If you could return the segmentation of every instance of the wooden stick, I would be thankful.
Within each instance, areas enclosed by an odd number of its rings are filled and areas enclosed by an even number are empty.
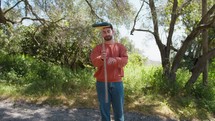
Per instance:
[[[106,62],[106,55],[104,58],[104,70],[105,84],[105,102],[108,103],[108,90],[107,79],[107,75]],[[106,51],[105,48],[105,44],[103,41],[103,49],[102,47],[103,51],[107,52]]]

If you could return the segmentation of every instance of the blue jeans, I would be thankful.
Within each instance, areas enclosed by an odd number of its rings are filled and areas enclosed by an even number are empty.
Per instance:
[[[114,116],[114,120],[117,121],[124,121],[123,104],[124,106],[124,94],[123,83],[121,82],[108,82],[108,102],[105,101],[105,84],[106,83],[97,81],[96,83],[96,87],[97,93],[99,104],[100,110],[102,121],[110,121],[110,108],[112,103],[112,105]]]

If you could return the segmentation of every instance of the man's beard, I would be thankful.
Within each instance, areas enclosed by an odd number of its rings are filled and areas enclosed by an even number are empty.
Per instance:
[[[104,39],[106,41],[108,41],[112,40],[113,37],[109,35],[110,36],[105,36]]]

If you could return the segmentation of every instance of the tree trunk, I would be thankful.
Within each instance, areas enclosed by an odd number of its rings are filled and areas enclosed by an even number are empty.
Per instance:
[[[196,28],[194,28],[184,41],[182,45],[178,51],[173,61],[171,70],[171,74],[174,74],[177,70],[179,67],[181,61],[187,49],[190,45],[194,38],[200,34],[203,29],[213,28],[211,27],[213,27],[215,22],[214,19],[215,21],[215,16],[211,16],[215,13],[214,9],[215,11],[215,5],[212,6],[212,7],[201,20]],[[210,19],[210,21],[207,21],[207,24],[203,24],[203,21],[207,20]]]
[[[6,19],[2,10],[0,6],[0,23],[6,24]]]
[[[203,47],[202,45],[203,49],[203,55],[205,55],[208,51],[208,33],[206,29],[205,28],[202,32],[202,43]],[[208,61],[205,62],[205,67],[203,71],[203,84],[206,85],[208,84]],[[202,0],[202,19],[203,17],[207,12],[207,0]],[[206,21],[208,20],[204,21],[202,22],[204,23],[208,23]]]
[[[195,82],[199,76],[203,71],[205,68],[206,62],[211,58],[215,56],[215,47],[214,49],[210,51],[206,54],[198,58],[198,60],[196,64],[192,70],[192,74],[190,78],[186,84],[185,87],[188,88],[192,86]]]
[[[151,29],[135,29],[136,20],[139,13],[142,8],[143,4],[142,5],[136,16],[134,21],[134,25],[131,31],[131,36],[134,31],[139,31],[148,32],[154,35],[155,40],[160,52],[163,70],[163,73],[167,80],[171,81],[169,82],[174,82],[176,79],[176,74],[178,67],[179,69],[180,63],[181,61],[192,41],[201,33],[203,29],[206,29],[214,27],[214,24],[215,16],[211,16],[214,14],[215,9],[215,5],[214,4],[211,8],[199,22],[196,27],[194,27],[190,34],[189,34],[183,42],[182,45],[177,52],[174,58],[172,64],[170,61],[170,52],[172,44],[172,38],[174,30],[174,27],[178,17],[182,13],[183,8],[189,5],[192,0],[189,0],[185,2],[180,6],[178,6],[178,0],[173,0],[173,6],[171,14],[171,18],[168,35],[167,41],[166,45],[162,43],[162,42],[159,35],[159,29],[157,11],[155,5],[155,0],[149,0],[149,2],[145,2],[148,4],[151,11],[151,15],[153,24],[153,28]],[[203,23],[204,20],[208,20],[207,23]]]
[[[162,61],[163,73],[165,77],[165,78],[169,80],[170,70],[170,65],[169,58],[165,55],[167,54],[165,54],[161,57],[162,59]],[[165,49],[164,51],[163,49],[164,52],[163,53],[166,53]]]
[[[168,73],[167,77],[169,82],[171,83],[169,84],[172,84],[176,82],[176,73],[174,72],[175,73],[170,73],[170,51],[172,44],[172,39],[174,31],[176,21],[178,17],[177,8],[178,10],[178,1],[176,0],[174,0],[173,5],[172,11],[171,14],[171,19],[169,29],[167,40],[167,44],[165,45],[167,45],[165,49],[166,59],[168,58],[169,59],[164,61],[166,61],[166,69],[168,69]]]
[[[149,4],[151,12],[154,28],[153,27],[154,32],[153,33],[156,43],[158,46],[161,56],[162,65],[163,69],[163,73],[166,79],[167,78],[169,80],[170,64],[169,56],[170,52],[170,47],[165,46],[161,41],[159,34],[159,32],[158,19],[155,5],[154,0],[149,0]],[[169,35],[170,34],[167,44],[171,45],[171,38],[174,28],[174,21],[170,22],[172,23],[170,27],[172,27],[172,29],[170,29]]]
[[[190,78],[186,84],[185,87],[188,88],[192,86],[195,82],[201,73],[205,68],[206,62],[206,60],[202,55],[201,59],[200,57],[197,63],[194,67],[192,71],[192,74]]]

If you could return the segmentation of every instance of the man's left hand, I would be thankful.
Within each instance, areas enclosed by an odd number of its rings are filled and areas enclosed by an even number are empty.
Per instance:
[[[114,58],[110,57],[109,59],[108,57],[108,63],[107,61],[108,65],[113,64],[114,64],[118,61]]]

